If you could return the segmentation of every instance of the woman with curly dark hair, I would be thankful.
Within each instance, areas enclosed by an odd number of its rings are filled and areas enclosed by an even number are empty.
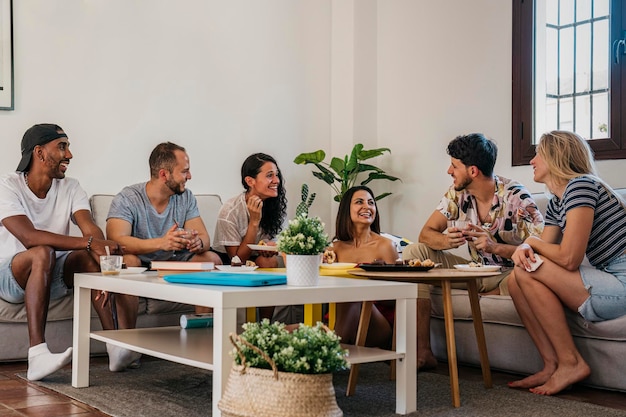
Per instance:
[[[231,259],[236,256],[244,263],[249,260],[254,261],[258,266],[267,268],[284,266],[281,257],[274,251],[257,252],[250,249],[247,244],[257,244],[261,241],[268,245],[275,245],[274,239],[281,230],[286,214],[287,203],[283,177],[274,158],[264,153],[256,153],[247,157],[241,168],[241,181],[245,191],[225,202],[218,215],[214,239],[215,245],[213,249],[220,254],[225,264],[231,264]]]

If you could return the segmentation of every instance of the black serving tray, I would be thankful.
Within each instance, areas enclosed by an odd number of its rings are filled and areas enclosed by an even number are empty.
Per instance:
[[[389,264],[381,265],[383,264],[361,263],[356,266],[366,271],[375,272],[410,272],[427,271],[434,268],[434,266],[417,266]]]

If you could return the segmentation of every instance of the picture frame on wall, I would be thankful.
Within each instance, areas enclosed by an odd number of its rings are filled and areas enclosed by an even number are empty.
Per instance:
[[[12,9],[12,0],[0,0],[0,110],[14,110],[14,75],[13,52],[13,32]]]

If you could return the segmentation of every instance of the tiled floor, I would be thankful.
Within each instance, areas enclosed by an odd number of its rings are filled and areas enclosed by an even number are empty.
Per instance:
[[[15,375],[17,373],[26,371],[26,362],[17,363],[0,363],[0,417],[10,416],[49,417],[75,416],[82,417],[108,417],[108,415],[75,400],[38,386],[31,384]],[[626,394],[577,386],[559,397],[565,399],[596,404],[625,411],[626,416]],[[459,376],[464,379],[482,380],[482,375],[479,368],[466,367],[460,366],[459,371]],[[494,384],[503,385],[516,377],[509,374],[497,372],[493,372],[493,378]],[[447,368],[446,364],[440,364],[435,372],[442,374],[447,374]],[[102,360],[106,361],[106,358],[93,358],[94,361]]]
[[[0,417],[10,416],[15,417],[21,416],[38,417],[57,417],[68,416],[91,417],[107,417],[108,415],[79,402],[41,387],[31,384],[15,375],[17,372],[26,372],[26,362],[6,363],[0,364]]]

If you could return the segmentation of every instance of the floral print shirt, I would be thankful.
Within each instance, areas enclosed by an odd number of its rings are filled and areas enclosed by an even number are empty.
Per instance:
[[[543,217],[527,189],[518,182],[499,176],[495,176],[495,186],[493,202],[487,218],[479,219],[476,198],[465,190],[456,191],[452,185],[441,200],[437,208],[448,220],[463,220],[468,221],[475,225],[482,225],[483,229],[489,232],[494,241],[507,244],[518,245],[531,235],[537,236],[541,235],[544,225]],[[507,266],[513,266],[512,261],[494,254],[478,251],[470,240],[468,247],[472,261],[480,263]]]

